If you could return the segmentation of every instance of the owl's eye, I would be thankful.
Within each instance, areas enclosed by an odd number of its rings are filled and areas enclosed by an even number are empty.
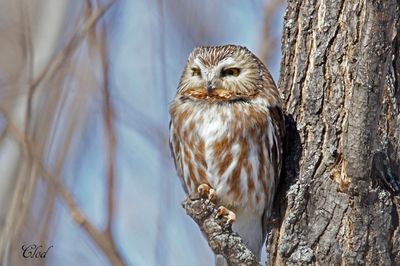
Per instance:
[[[199,68],[192,68],[192,76],[201,76],[201,72]]]
[[[222,70],[221,74],[223,77],[226,76],[233,76],[237,77],[240,73],[240,69],[238,68],[230,68]]]

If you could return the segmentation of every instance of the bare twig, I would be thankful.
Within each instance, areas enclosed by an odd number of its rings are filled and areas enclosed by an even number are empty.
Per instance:
[[[116,141],[114,125],[114,109],[112,104],[110,91],[109,72],[108,43],[107,32],[106,26],[104,23],[100,25],[100,31],[97,31],[93,28],[87,32],[89,46],[97,49],[90,49],[95,53],[99,52],[99,57],[102,75],[102,85],[103,107],[102,106],[103,114],[103,123],[105,134],[105,152],[106,156],[105,160],[107,183],[107,204],[106,208],[107,210],[106,225],[104,233],[108,235],[109,238],[112,238],[112,227],[113,223],[115,199],[114,200],[115,188],[115,178],[114,174],[115,164],[115,159]],[[92,1],[88,0],[86,3],[86,15],[89,19],[91,17],[94,9],[94,5]]]
[[[87,219],[81,211],[70,193],[60,181],[60,178],[51,175],[43,164],[40,155],[35,152],[39,150],[30,138],[18,129],[8,118],[8,117],[4,111],[1,111],[6,118],[9,132],[13,134],[23,150],[25,156],[29,156],[33,166],[37,167],[39,173],[50,186],[52,186],[64,202],[69,210],[71,216],[75,223],[79,224],[95,242],[108,258],[112,265],[126,265],[122,257],[118,252],[116,248],[113,240],[110,235],[105,232],[99,232]]]
[[[107,41],[106,30],[103,24],[100,38],[101,48],[101,58],[103,70],[103,77],[104,81],[103,88],[103,115],[106,138],[106,152],[107,156],[106,160],[107,174],[108,191],[107,200],[107,209],[108,211],[107,216],[106,229],[105,233],[111,236],[112,232],[112,226],[114,214],[114,192],[115,188],[114,183],[115,178],[114,175],[115,155],[116,143],[115,130],[113,125],[114,115],[109,88],[109,75],[108,71],[109,67],[107,60]]]
[[[259,53],[260,58],[267,64],[271,63],[272,58],[277,52],[277,47],[280,42],[280,37],[274,37],[272,31],[274,24],[273,20],[274,16],[277,12],[285,3],[285,1],[279,0],[271,0],[266,3],[264,9],[264,17],[263,28],[261,32],[260,44]]]
[[[255,255],[247,248],[238,234],[232,231],[229,225],[225,225],[225,222],[215,218],[216,216],[216,210],[215,205],[207,200],[190,196],[181,204],[187,213],[197,224],[206,237],[209,244],[214,253],[222,255],[227,261],[229,265],[239,265],[243,266],[248,265],[255,266],[261,265]]]
[[[156,224],[156,239],[154,248],[155,264],[160,266],[165,261],[169,259],[169,253],[166,252],[165,245],[163,240],[167,237],[165,222],[170,216],[171,197],[172,196],[170,179],[166,178],[162,178],[159,183],[160,188],[158,214],[155,222]],[[158,40],[156,43],[158,52],[152,59],[159,63],[158,71],[160,76],[160,92],[165,105],[168,103],[167,90],[167,74],[165,66],[166,66],[165,36],[165,1],[159,0],[157,1],[158,15],[158,25],[159,29]],[[160,152],[158,154],[161,161],[169,156],[165,156],[164,150],[161,145],[157,150]],[[162,140],[158,135],[155,139]],[[166,147],[165,143],[161,144]],[[156,130],[153,134],[157,134]],[[165,117],[166,121],[169,118]]]
[[[106,4],[100,8],[95,11],[84,23],[82,29],[76,33],[63,50],[53,58],[43,71],[33,82],[31,86],[35,88],[44,80],[48,77],[51,77],[55,71],[57,71],[62,65],[65,60],[65,58],[69,58],[79,43],[86,37],[88,32],[95,26],[97,22],[109,9],[114,2],[115,1],[111,1]]]

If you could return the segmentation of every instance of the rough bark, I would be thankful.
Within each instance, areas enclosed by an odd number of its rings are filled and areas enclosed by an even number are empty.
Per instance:
[[[216,218],[217,211],[214,204],[209,201],[210,200],[200,198],[197,196],[189,196],[182,204],[187,213],[197,224],[206,237],[209,244],[214,253],[223,255],[229,264],[233,266],[237,265],[244,266],[259,266],[260,264],[256,256],[247,248],[238,234],[232,231],[230,224],[226,224],[226,220]]]
[[[283,175],[275,205],[275,218],[272,223],[267,245],[269,256],[269,265],[400,265],[399,200],[397,196],[399,192],[400,148],[400,91],[399,87],[400,71],[398,24],[400,3],[393,0],[371,1],[351,1],[301,0],[289,1],[285,17],[282,44],[283,54],[279,87],[285,102],[287,117],[287,135]]]

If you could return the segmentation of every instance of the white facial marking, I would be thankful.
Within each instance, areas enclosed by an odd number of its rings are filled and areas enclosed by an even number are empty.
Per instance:
[[[227,57],[219,62],[211,71],[212,77],[219,77],[221,73],[222,70],[225,69],[230,68],[237,67],[237,64],[235,60],[231,57]]]
[[[194,61],[194,65],[200,68],[203,68],[204,66],[199,58],[195,58]]]
[[[206,80],[213,80],[211,79],[219,78],[222,70],[228,68],[239,67],[234,59],[235,58],[229,57],[225,58],[219,62],[216,66],[214,66],[209,69],[206,67],[198,57],[196,57],[193,62],[194,66],[200,69],[201,73],[202,76],[206,78]]]

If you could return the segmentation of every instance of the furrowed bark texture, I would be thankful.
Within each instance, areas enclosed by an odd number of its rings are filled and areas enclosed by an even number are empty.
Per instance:
[[[214,204],[205,199],[188,197],[182,204],[187,213],[197,224],[206,237],[209,244],[214,253],[223,255],[229,264],[233,266],[237,265],[244,266],[258,266],[262,265],[258,261],[257,257],[246,247],[239,235],[231,230],[230,225],[226,225],[226,221],[215,218],[217,212]]]
[[[288,128],[283,175],[275,206],[275,217],[268,240],[269,265],[400,265],[399,199],[400,131],[400,68],[398,24],[400,3],[393,0],[372,1],[328,0],[289,1],[285,17],[282,44],[283,57],[281,65],[280,90],[283,95],[288,119]]]

